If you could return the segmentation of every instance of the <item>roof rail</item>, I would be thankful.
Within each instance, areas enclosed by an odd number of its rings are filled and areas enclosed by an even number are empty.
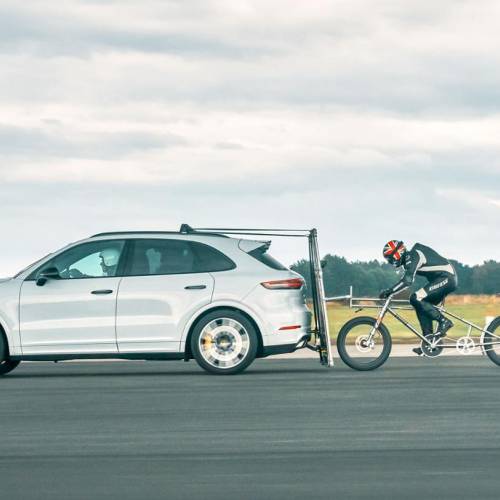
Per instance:
[[[114,236],[136,234],[198,234],[203,236],[228,237],[224,234],[216,232],[202,231],[192,228],[189,224],[183,223],[180,227],[179,231],[144,231],[140,230],[132,231],[125,231],[105,232],[92,235],[90,238],[100,237],[107,236]]]
[[[146,231],[139,230],[135,231],[124,231],[106,232],[95,234],[91,236],[90,237],[90,238],[106,236],[126,235],[131,234],[179,234],[178,232],[174,231]]]
[[[196,234],[206,236],[212,236],[229,238],[228,235],[251,236],[273,236],[296,237],[307,237],[315,230],[301,229],[281,229],[273,228],[269,229],[255,228],[194,228],[188,224],[182,223],[180,227],[179,231],[143,231],[139,230],[133,231],[127,231],[105,232],[92,235],[90,238],[106,236],[112,236],[132,234],[182,234],[186,235],[191,234]]]
[[[209,232],[213,234],[235,235],[246,236],[270,236],[293,237],[308,238],[317,229],[288,229],[278,228],[280,229],[272,228],[269,229],[257,228],[190,228],[195,232]]]

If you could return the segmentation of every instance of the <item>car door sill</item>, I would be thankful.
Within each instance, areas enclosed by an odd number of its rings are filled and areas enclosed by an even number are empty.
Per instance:
[[[108,353],[68,354],[51,354],[29,355],[13,355],[9,358],[15,361],[55,361],[97,359],[95,360],[104,359],[143,360],[179,360],[184,359],[184,353],[178,352],[160,353],[162,352],[152,352],[150,353]]]

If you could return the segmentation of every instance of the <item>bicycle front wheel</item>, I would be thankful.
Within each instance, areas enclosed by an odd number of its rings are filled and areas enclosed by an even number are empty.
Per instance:
[[[357,317],[347,322],[340,330],[337,340],[337,347],[340,357],[346,365],[354,369],[362,371],[372,370],[377,368],[384,364],[390,354],[392,343],[391,337],[387,328],[382,323],[375,332],[371,340],[369,338],[370,334],[374,327],[376,322],[376,318],[366,317]]]

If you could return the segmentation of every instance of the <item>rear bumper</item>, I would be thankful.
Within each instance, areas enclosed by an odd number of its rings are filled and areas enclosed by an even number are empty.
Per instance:
[[[285,349],[288,346],[293,346],[292,351],[283,351],[292,353],[296,346],[302,342],[306,338],[310,338],[311,318],[311,313],[305,308],[294,311],[287,311],[286,315],[281,315],[277,318],[273,318],[273,323],[269,325],[267,332],[263,336],[263,346],[264,350],[273,348],[277,349],[281,347]],[[297,328],[291,329],[286,329],[286,325],[297,325]]]
[[[296,344],[284,344],[286,345],[282,345],[268,346],[263,348],[262,356],[260,357],[265,357],[274,355],[290,353],[294,352],[296,349]]]
[[[303,347],[304,342],[309,341],[311,336],[309,334],[304,336],[297,342],[290,344],[285,344],[268,346],[264,346],[262,351],[262,355],[259,357],[265,357],[273,355],[277,355],[281,354],[292,353],[297,350],[298,346]]]

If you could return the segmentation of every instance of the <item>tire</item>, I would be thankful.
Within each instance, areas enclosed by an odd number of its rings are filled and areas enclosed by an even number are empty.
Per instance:
[[[14,370],[20,363],[20,361],[6,360],[0,362],[0,376],[5,375]]]
[[[485,352],[492,362],[500,366],[500,344],[496,344],[489,346],[486,344],[493,342],[500,342],[500,317],[497,317],[492,321],[488,327],[488,331],[484,335]]]
[[[10,372],[16,368],[20,363],[20,361],[14,361],[9,359],[9,355],[8,346],[4,334],[0,330],[0,376],[4,375]]]
[[[237,374],[246,369],[256,358],[258,347],[258,336],[255,328],[246,316],[236,311],[227,309],[222,309],[208,314],[200,319],[194,327],[191,338],[191,351],[198,364],[209,373],[223,375]]]
[[[382,323],[375,333],[374,342],[374,347],[372,348],[362,344],[363,337],[367,337],[376,322],[376,318],[366,317],[357,317],[347,322],[340,330],[337,340],[337,347],[340,357],[344,363],[355,370],[366,371],[376,369],[385,363],[390,354],[392,346],[392,340],[389,331]],[[379,355],[374,349],[378,347]]]

